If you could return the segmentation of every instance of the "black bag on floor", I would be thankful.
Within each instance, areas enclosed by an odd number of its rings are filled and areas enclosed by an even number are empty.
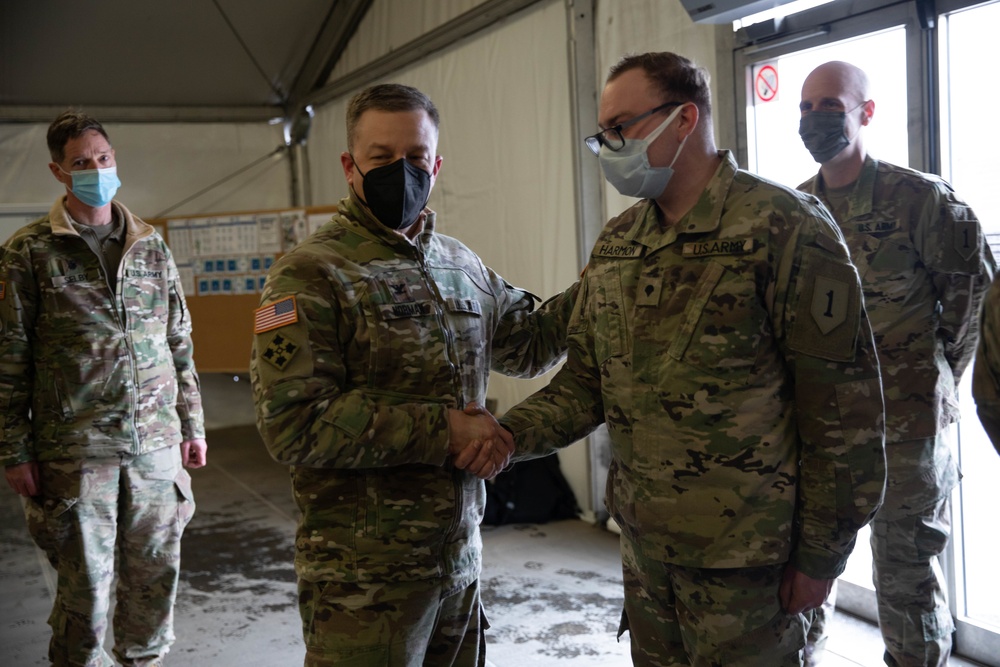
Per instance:
[[[486,505],[483,525],[498,525],[512,523],[543,523],[550,521],[577,517],[579,510],[573,492],[561,471],[557,455],[550,456],[518,462],[509,470],[486,482]]]

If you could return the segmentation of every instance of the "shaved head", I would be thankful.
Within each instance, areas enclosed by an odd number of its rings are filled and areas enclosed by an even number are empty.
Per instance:
[[[820,90],[825,96],[841,97],[849,108],[869,99],[869,79],[863,70],[849,63],[841,61],[831,61],[818,66],[807,76],[803,86],[803,100],[807,97],[806,90]]]

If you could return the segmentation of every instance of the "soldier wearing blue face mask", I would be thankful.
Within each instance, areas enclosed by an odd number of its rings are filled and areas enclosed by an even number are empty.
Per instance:
[[[165,242],[154,229],[113,198],[119,186],[114,151],[100,122],[77,111],[66,111],[49,126],[50,172],[65,189],[44,217],[15,232],[0,252],[0,458],[8,484],[23,497],[29,532],[59,574],[50,622],[53,629],[48,655],[52,666],[113,664],[103,645],[106,631],[113,624],[115,659],[126,667],[158,667],[173,643],[173,609],[179,575],[181,536],[194,511],[189,469],[206,464],[206,444],[199,384],[193,360],[190,319],[177,270]],[[117,599],[113,622],[109,617],[110,599]]]

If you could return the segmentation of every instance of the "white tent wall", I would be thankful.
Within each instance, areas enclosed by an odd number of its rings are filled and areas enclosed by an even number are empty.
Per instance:
[[[104,123],[113,145],[122,186],[117,196],[132,212],[141,217],[152,217],[274,151],[284,141],[281,127],[257,123]],[[47,124],[0,124],[0,153],[4,165],[0,173],[0,202],[24,204],[51,204],[64,190],[46,167],[50,159],[46,145]],[[289,207],[289,168],[286,154],[282,152],[170,213],[174,216]]]
[[[487,0],[427,0],[420,2],[409,0],[375,0],[366,13],[347,48],[331,71],[329,80],[333,81],[410,42],[485,2]]]

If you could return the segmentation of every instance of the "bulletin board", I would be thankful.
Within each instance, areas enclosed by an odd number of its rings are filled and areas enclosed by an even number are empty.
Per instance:
[[[166,240],[178,268],[193,327],[194,359],[199,372],[247,373],[249,366],[252,339],[253,311],[257,308],[267,272],[275,260],[327,222],[336,210],[335,205],[278,210],[267,210],[147,220]]]

